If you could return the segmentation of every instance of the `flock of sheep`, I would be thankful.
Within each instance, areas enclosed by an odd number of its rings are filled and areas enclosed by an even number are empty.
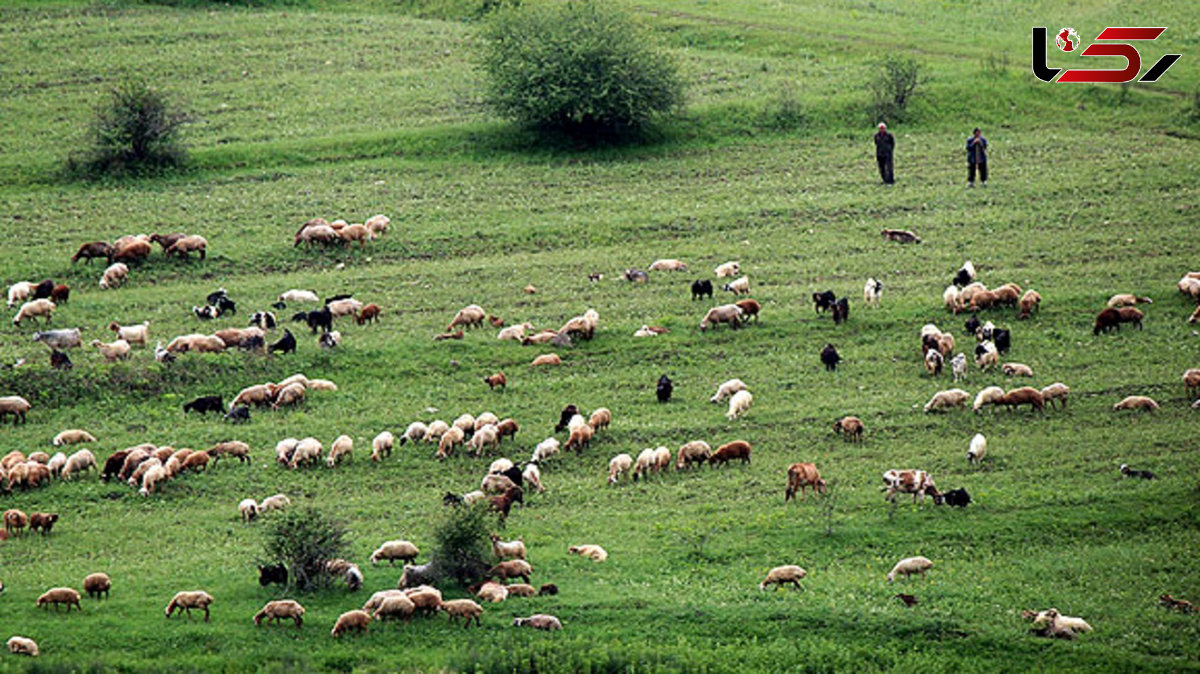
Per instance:
[[[369,561],[406,561],[398,589],[375,592],[363,607],[338,616],[331,635],[366,631],[372,621],[445,613],[451,621],[478,625],[484,609],[472,599],[446,599],[425,580],[431,564],[413,565],[420,551],[408,540],[385,541]],[[567,431],[565,444],[552,436],[538,443],[523,468],[506,458],[494,459],[476,491],[445,494],[447,506],[484,501],[500,515],[499,526],[528,491],[546,492],[538,465],[561,451],[583,451],[612,421],[612,411],[601,407],[586,417],[571,404],[562,410],[556,431]],[[1034,377],[1033,368],[1018,362],[999,363],[1012,344],[1012,331],[979,320],[977,312],[1014,307],[1019,321],[1039,311],[1043,296],[1009,282],[991,290],[977,280],[973,263],[966,262],[943,293],[943,306],[952,313],[973,312],[964,329],[976,342],[972,358],[981,371],[996,367],[1009,377]],[[478,457],[499,449],[521,429],[516,420],[487,413],[410,424],[398,438],[385,429],[372,440],[371,461],[384,461],[399,444],[436,443],[435,459],[450,459],[460,447]],[[252,450],[247,443],[227,440],[202,451],[143,443],[108,456],[100,477],[121,479],[147,497],[168,480],[227,456],[248,462]],[[713,448],[704,440],[689,441],[673,452],[664,445],[614,456],[608,461],[607,482],[617,486],[626,473],[635,482],[668,469],[751,461],[752,444],[740,438]],[[465,331],[489,323],[500,330],[496,339],[528,345],[566,346],[595,336],[600,316],[593,308],[567,321],[561,328],[536,331],[530,322],[508,325],[476,304],[459,310],[436,340],[465,338]],[[81,247],[71,261],[101,257],[110,264],[99,284],[102,289],[117,287],[128,278],[129,268],[150,255],[150,243],[160,243],[166,256],[206,255],[207,242],[200,236],[178,235],[126,236],[113,243],[91,242]],[[338,390],[335,383],[298,374],[282,381],[251,385],[241,390],[226,409],[220,396],[204,396],[184,405],[185,412],[221,411],[234,420],[248,420],[248,408],[302,404],[309,390]],[[65,480],[99,467],[91,451],[82,448],[73,454],[12,451],[0,461],[0,476],[7,489],[43,486],[56,476]],[[496,564],[472,593],[485,603],[558,592],[551,583],[534,590],[525,545],[519,540],[506,542],[492,536]],[[168,363],[179,353],[221,351],[235,346],[264,351],[266,334],[278,325],[274,313],[260,310],[251,317],[251,326],[177,337],[154,349],[157,360]],[[737,330],[759,315],[762,305],[747,296],[751,286],[738,261],[718,265],[714,274],[739,301],[710,308],[699,324],[701,332],[724,323]],[[346,296],[334,296],[319,309],[296,313],[291,319],[308,325],[326,349],[342,343],[332,319],[351,315],[361,325],[378,319],[382,309]],[[311,219],[295,234],[294,244],[365,244],[388,230],[390,219],[378,215],[362,224]],[[276,444],[277,464],[292,469],[321,462],[332,469],[353,454],[354,438],[343,433],[332,442],[328,453],[317,438],[288,438]],[[9,308],[20,305],[13,324],[40,318],[48,323],[58,305],[69,300],[70,288],[47,279],[38,285],[22,281],[8,288]],[[1057,381],[1041,389],[985,387],[974,397],[974,411],[990,406],[1066,407],[1071,388]],[[968,354],[957,353],[954,335],[930,323],[920,330],[923,364],[930,377],[940,377],[948,360],[955,382],[969,378]],[[962,507],[971,502],[964,489],[940,492],[927,471],[888,469],[882,477],[889,502],[901,493]],[[1148,298],[1119,293],[1096,318],[1094,334],[1115,330],[1127,322],[1140,327],[1145,315],[1132,305],[1151,303]],[[150,324],[112,324],[115,342],[91,341],[106,362],[127,359],[134,345],[147,346]],[[1086,622],[1051,609],[1028,614],[1045,637],[1069,638],[1092,628]],[[785,503],[809,488],[822,495],[829,487],[813,462],[788,466]],[[732,421],[746,414],[754,399],[743,380],[732,379],[720,385],[710,402],[729,400],[726,417]],[[51,348],[54,367],[71,366],[64,350],[82,346],[78,328],[40,331],[33,338]],[[48,533],[59,517],[54,513],[27,514],[12,508],[4,514],[4,539],[28,528]],[[301,628],[306,609],[294,600],[271,601],[252,618],[254,622],[289,620]],[[246,522],[291,504],[287,495],[277,494],[260,502],[248,497],[237,504],[238,515]],[[192,309],[200,321],[236,313],[236,305],[223,288]],[[202,590],[175,594],[165,615],[202,609],[207,621],[213,597]],[[849,320],[850,302],[828,291],[812,294],[816,311],[828,311],[836,324]],[[799,588],[807,573],[797,565],[774,567],[759,587],[790,585]],[[935,394],[924,410],[964,409],[972,395],[955,387]],[[927,572],[934,564],[922,556],[900,560],[887,575],[887,581]],[[37,606],[81,606],[77,590],[55,587],[38,598]],[[836,420],[832,429],[850,442],[863,441],[865,424],[853,415]],[[0,397],[0,415],[24,422],[32,406],[19,396]],[[345,577],[352,590],[363,583],[357,566],[344,560],[330,560],[330,571]],[[96,598],[112,589],[109,577],[99,572],[85,577],[83,589]],[[563,628],[555,616],[540,614],[514,620],[514,624],[550,630]],[[978,433],[969,441],[967,461],[978,466],[987,456],[987,438]],[[315,292],[293,289],[279,295],[275,309],[288,303],[321,302]],[[69,430],[54,437],[54,446],[97,442],[87,431]],[[866,306],[880,306],[884,284],[873,277],[864,284],[863,301]],[[1131,396],[1115,404],[1114,409],[1157,409],[1157,403],[1146,396]],[[573,545],[567,552],[603,562],[609,555],[601,546]],[[1178,284],[1179,291],[1200,300],[1200,273],[1188,273]],[[648,266],[651,272],[686,272],[686,262],[663,258]],[[16,635],[8,643],[11,652],[38,655],[36,642]],[[713,282],[703,279],[691,283],[692,299],[713,298]],[[288,330],[269,352],[294,352],[295,337]],[[821,361],[831,370],[842,360],[831,343],[821,353]],[[1190,394],[1200,391],[1200,368],[1183,374]],[[902,242],[920,242],[911,232],[884,231],[885,238]],[[649,282],[649,273],[629,268],[623,278],[634,283]],[[506,388],[507,376],[501,371],[484,379],[490,388]],[[634,337],[656,337],[668,330],[643,324]],[[670,400],[672,386],[665,374],[658,386],[659,401]],[[549,352],[532,360],[535,366],[562,363],[561,357]],[[1153,478],[1153,474],[1121,466],[1124,475]],[[277,582],[280,569],[265,571],[260,582]],[[907,605],[917,598],[900,594]],[[1200,320],[1199,307],[1188,322]]]

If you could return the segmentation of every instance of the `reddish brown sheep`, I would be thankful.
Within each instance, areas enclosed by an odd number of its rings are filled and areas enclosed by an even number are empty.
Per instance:
[[[805,487],[813,486],[815,492],[822,494],[827,493],[827,484],[820,476],[819,472],[814,463],[795,463],[788,467],[788,481],[785,493],[785,503],[794,498],[798,490],[803,501],[805,494]]]
[[[1006,405],[1011,409],[1027,404],[1031,406],[1031,410],[1042,411],[1045,403],[1043,395],[1038,389],[1031,387],[1020,387],[1006,393],[1001,399],[999,404]]]
[[[494,390],[497,386],[505,390],[507,382],[505,374],[501,371],[484,378],[483,381],[488,384],[490,389]]]
[[[55,513],[49,513],[37,512],[31,514],[29,519],[31,531],[41,531],[42,535],[50,533],[54,525],[59,520],[59,515]]]
[[[845,440],[850,442],[862,440],[862,436],[864,429],[864,424],[860,419],[854,416],[848,416],[836,421],[833,426],[835,433],[842,434]]]
[[[1119,331],[1119,327],[1121,322],[1121,315],[1117,309],[1110,308],[1106,308],[1096,316],[1094,324],[1094,335],[1098,335],[1102,332],[1107,332],[1115,329]]]
[[[380,305],[374,303],[370,303],[360,309],[355,315],[355,319],[358,325],[363,325],[369,322],[377,322],[382,312]]]
[[[738,459],[747,464],[751,462],[751,446],[748,442],[741,440],[736,440],[729,443],[719,446],[715,452],[709,457],[709,463],[723,465],[734,459]]]

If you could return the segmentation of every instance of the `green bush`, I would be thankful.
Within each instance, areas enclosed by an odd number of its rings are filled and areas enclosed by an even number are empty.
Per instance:
[[[276,518],[266,533],[264,548],[267,559],[286,565],[289,572],[289,580],[297,589],[308,590],[322,587],[330,580],[326,570],[326,562],[341,556],[346,546],[345,538],[346,530],[343,524],[312,508],[301,511],[286,511]]]
[[[448,507],[434,529],[434,549],[431,556],[440,577],[453,579],[464,587],[480,580],[490,566],[491,550],[489,538],[491,520],[486,503],[480,502],[470,506]]]
[[[877,70],[868,83],[872,96],[871,110],[873,121],[899,121],[905,118],[905,111],[922,83],[921,65],[911,57],[890,54],[876,65]]]
[[[487,76],[487,100],[501,115],[542,129],[561,132],[578,139],[630,140],[651,122],[680,108],[684,91],[675,65],[664,53],[652,47],[648,35],[623,14],[599,2],[587,1],[524,7],[497,12],[483,29],[480,64]]]
[[[139,175],[179,167],[186,163],[187,153],[182,137],[183,128],[190,118],[163,93],[139,81],[129,81],[113,89],[108,101],[97,107],[94,119],[89,129],[90,148],[86,157],[69,159],[69,168],[88,177]]]

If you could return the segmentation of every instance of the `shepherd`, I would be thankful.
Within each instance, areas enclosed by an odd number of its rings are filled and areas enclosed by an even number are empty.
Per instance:
[[[893,157],[895,142],[894,136],[888,131],[885,123],[881,122],[878,125],[878,131],[874,137],[877,162],[882,182],[889,185],[894,184]]]

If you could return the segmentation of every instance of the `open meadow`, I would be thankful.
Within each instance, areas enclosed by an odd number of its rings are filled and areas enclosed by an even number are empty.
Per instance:
[[[59,430],[86,428],[97,460],[141,442],[202,449],[228,439],[250,444],[251,462],[224,461],[166,482],[151,496],[96,475],[0,494],[0,508],[61,515],[51,535],[27,532],[0,542],[0,641],[18,633],[38,641],[38,659],[0,654],[0,671],[476,671],[480,672],[1073,671],[1192,671],[1200,669],[1200,616],[1160,609],[1161,593],[1200,601],[1200,415],[1180,376],[1200,363],[1195,301],[1175,289],[1185,272],[1200,271],[1200,117],[1192,98],[1200,78],[1200,15],[1182,3],[1115,9],[1108,3],[899,0],[804,2],[649,0],[624,3],[681,66],[689,105],[642,146],[588,148],[542,143],[488,111],[473,60],[475,22],[461,20],[465,0],[178,7],[132,2],[0,2],[0,281],[64,282],[73,289],[50,326],[86,328],[71,371],[54,370],[32,324],[0,326],[0,395],[23,395],[33,406],[24,425],[0,425],[0,453],[47,451]],[[464,631],[441,616],[373,627],[368,635],[330,638],[335,618],[397,582],[401,568],[367,561],[382,540],[411,539],[427,560],[444,493],[473,491],[496,456],[523,463],[553,428],[564,405],[611,408],[614,422],[586,448],[540,462],[546,491],[515,507],[500,535],[525,540],[536,586],[554,582],[560,594],[485,604],[481,628]],[[81,182],[61,172],[108,87],[137,75],[187,102],[193,168],[156,179]],[[245,525],[236,504],[282,492],[343,522],[365,586],[303,593],[257,583],[273,512]],[[1170,26],[1144,53],[1185,55],[1160,82],[1126,87],[1041,84],[1028,71],[1030,27],[1067,22],[1088,39],[1106,25]],[[966,259],[989,288],[1011,281],[1044,297],[1029,321],[1008,307],[979,314],[1013,333],[1007,361],[1029,364],[1032,380],[971,368],[965,383],[925,372],[919,330],[934,322],[970,357],[977,341],[942,304],[942,292]],[[897,138],[896,186],[878,185],[864,83],[880,54],[912,53],[929,76],[905,123],[888,123]],[[435,444],[404,445],[381,463],[367,460],[378,432],[487,411],[519,421],[520,433],[486,458],[434,459]],[[69,262],[82,242],[176,230],[205,236],[208,259],[166,259],[158,246],[121,289],[99,290],[103,262]],[[154,341],[245,325],[254,311],[273,310],[300,342],[295,354],[185,353],[169,365],[154,361]],[[610,457],[700,439],[716,446],[741,438],[753,446],[752,460],[605,483]],[[297,373],[337,382],[294,409],[255,409],[246,425],[180,411],[194,397],[222,395]],[[457,310],[474,303],[512,323],[555,329],[591,308],[601,316],[595,338],[566,348],[501,342],[491,326],[435,343]],[[342,346],[324,351],[305,325],[270,304],[291,287],[381,304],[376,325],[337,319]],[[936,391],[1068,384],[1068,409],[922,412]],[[378,212],[391,216],[391,230],[363,247],[293,247],[294,232],[311,217],[361,222]],[[712,270],[738,260],[762,313],[742,329],[697,329],[707,309],[733,300]],[[926,469],[942,491],[964,486],[974,499],[966,509],[883,499],[883,471]],[[274,462],[278,440],[314,436],[327,447],[343,432],[356,441],[352,461],[288,471]],[[37,596],[101,570],[114,580],[110,600],[83,599],[82,612],[35,609]],[[1116,292],[1149,296],[1144,326],[1093,336],[1093,320]],[[1020,611],[1056,608],[1095,627],[1072,642],[1034,637]],[[108,323],[149,323],[150,345],[111,365],[87,341],[113,339]],[[988,187],[966,190],[962,142],[975,125],[989,138],[992,176]],[[786,469],[794,462],[815,462],[830,492],[784,504]],[[294,597],[307,608],[304,627],[255,627],[250,618],[268,600]],[[174,592],[198,588],[213,594],[212,621],[162,616]],[[708,398],[731,377],[747,382],[754,404],[735,421]],[[758,589],[769,569],[789,563],[805,568],[804,591]],[[190,310],[223,286],[239,311],[202,323]],[[811,293],[827,290],[851,299],[848,322],[814,312]],[[935,562],[927,577],[886,582],[895,561],[918,554]],[[620,276],[664,257],[690,265],[634,285]],[[515,629],[513,617],[556,614],[563,632]],[[846,414],[864,420],[864,442],[846,443],[831,427]],[[1152,396],[1161,407],[1152,413],[1111,411],[1126,395]],[[575,543],[601,544],[611,556],[601,564],[566,554]],[[990,443],[981,467],[967,465],[967,443],[978,432]],[[881,228],[914,230],[923,242],[906,246],[880,237]],[[884,283],[879,307],[862,304],[868,276]],[[666,373],[675,384],[673,400],[658,404],[654,385]],[[832,342],[844,361],[830,373],[817,355]],[[692,300],[690,283],[712,278],[714,299]],[[1156,472],[1158,480],[1125,479],[1120,464]],[[530,360],[553,350],[563,365],[533,369]],[[502,369],[509,385],[492,392],[482,378]],[[631,336],[646,323],[670,330],[654,339]],[[467,597],[466,589],[445,583],[445,598]],[[919,597],[911,609],[893,597],[900,591]]]

